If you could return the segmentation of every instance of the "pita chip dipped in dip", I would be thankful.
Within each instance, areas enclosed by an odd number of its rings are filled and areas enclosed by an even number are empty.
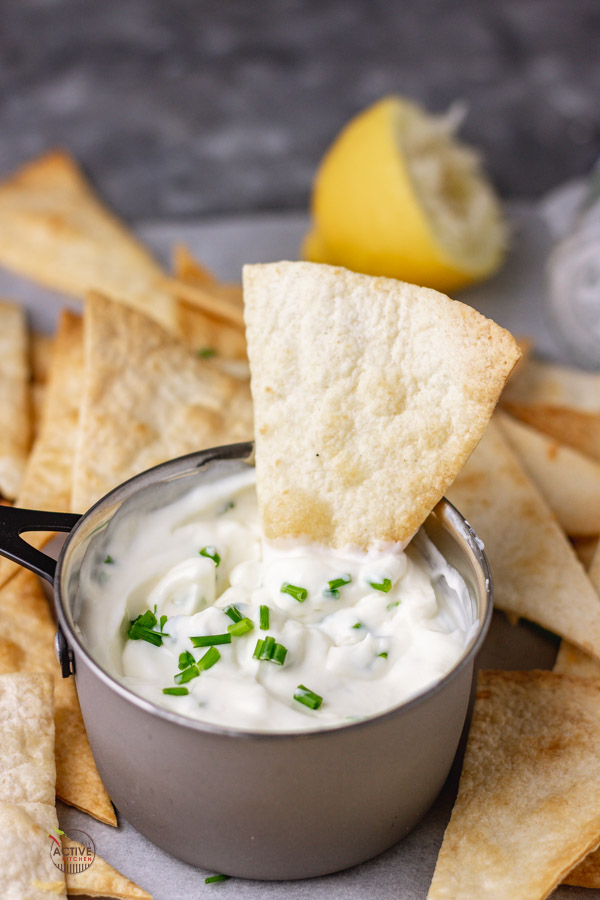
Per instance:
[[[291,262],[244,267],[244,293],[255,422],[258,503],[267,539],[302,536],[336,548],[355,546],[365,550],[375,542],[406,544],[458,474],[484,432],[503,387],[521,352],[510,334],[469,307],[432,290],[384,278],[376,278],[325,265]]]

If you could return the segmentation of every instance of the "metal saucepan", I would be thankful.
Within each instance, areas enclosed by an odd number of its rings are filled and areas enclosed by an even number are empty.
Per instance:
[[[294,879],[326,874],[358,864],[382,852],[405,836],[432,805],[449,772],[464,724],[470,696],[475,656],[489,627],[492,610],[491,576],[482,546],[469,525],[450,503],[442,499],[423,526],[429,537],[467,583],[478,623],[475,635],[459,661],[445,677],[414,699],[371,719],[322,731],[272,734],[228,729],[178,716],[135,695],[104,670],[90,656],[77,625],[77,592],[79,567],[90,541],[100,534],[123,503],[159,505],[186,489],[193,479],[214,479],[251,463],[253,445],[245,443],[203,451],[162,464],[118,486],[82,516],[0,507],[0,553],[36,572],[54,586],[58,625],[57,649],[64,676],[75,675],[84,721],[100,775],[116,807],[136,829],[158,846],[188,863],[234,876],[259,879]],[[57,562],[25,542],[20,533],[45,530],[69,532]]]

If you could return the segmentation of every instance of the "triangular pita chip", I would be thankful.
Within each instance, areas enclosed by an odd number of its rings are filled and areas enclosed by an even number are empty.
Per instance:
[[[563,639],[560,645],[553,671],[563,674],[574,675],[579,677],[600,679],[600,662]]]
[[[159,284],[165,273],[145,247],[141,245],[128,228],[105,207],[73,159],[65,151],[53,151],[33,160],[0,184],[0,264],[50,288],[83,299],[89,289],[96,288],[107,292],[153,317],[173,332],[176,328],[176,304]]]
[[[427,900],[542,900],[588,852],[600,844],[600,683],[547,672],[481,672],[458,794],[445,834]]]
[[[85,309],[85,379],[74,474],[73,509],[81,512],[119,483],[160,462],[204,448],[250,439],[252,435],[252,410],[248,384],[217,371],[210,360],[203,360],[153,322],[130,308],[96,294],[90,296]]]
[[[325,265],[282,262],[243,268],[244,295],[256,425],[256,456],[259,503],[266,536],[305,535],[333,546],[357,545],[364,547],[375,540],[407,542],[448,487],[481,437],[501,390],[520,353],[510,334],[471,308],[431,290],[383,278],[376,278]]]
[[[534,621],[600,658],[600,600],[568,541],[542,496],[528,477],[505,439],[499,426],[492,421],[479,445],[448,492],[448,498],[468,520],[484,543],[491,567],[494,585],[494,602],[497,607]]]
[[[592,536],[600,534],[600,464],[575,450],[505,414],[498,413],[496,418],[509,442],[531,479],[537,486],[556,516],[559,523],[569,535]]]
[[[81,872],[75,873],[70,872],[68,866],[66,873],[66,884],[69,897],[84,895],[88,897],[106,897],[115,900],[152,900],[152,895],[147,892],[122,874],[96,853],[92,864]],[[63,851],[67,851],[72,848],[77,849],[78,843],[63,833],[61,840]]]
[[[185,343],[203,357],[212,357],[217,365],[229,374],[236,374],[241,377],[249,377],[245,334],[242,329],[213,316],[196,306],[181,300],[178,305],[180,333]],[[180,281],[203,289],[218,296],[222,295],[242,306],[242,294],[241,285],[220,284],[209,271],[194,259],[184,246],[175,247],[174,261],[175,275]]]
[[[600,374],[587,372],[576,369],[531,359],[517,369],[507,385],[502,397],[503,407],[518,419],[596,460],[600,460]]]
[[[31,440],[32,420],[29,383],[30,378],[27,328],[23,308],[17,304],[0,302],[0,495],[13,501],[19,492]]]
[[[88,813],[106,824],[117,825],[114,810],[98,773],[86,734],[73,677],[63,679],[54,650],[54,639],[56,628],[39,581],[31,572],[22,571],[0,590],[0,674],[16,671],[23,672],[45,672],[54,678],[54,699],[56,774],[56,793],[63,801]]]
[[[12,673],[0,676],[0,834],[0,896],[5,900],[45,900],[49,897],[66,898],[64,874],[52,864],[48,834],[58,828],[55,800],[55,784],[53,694],[52,678],[45,674]]]
[[[61,314],[53,349],[49,378],[46,390],[45,403],[40,430],[29,457],[18,496],[15,503],[17,507],[65,512],[69,511],[72,485],[72,474],[83,377],[83,328],[81,318],[73,313],[66,311]],[[19,571],[19,566],[3,558],[0,561],[0,587]],[[28,542],[41,549],[52,537],[51,533],[28,533],[25,538]]]

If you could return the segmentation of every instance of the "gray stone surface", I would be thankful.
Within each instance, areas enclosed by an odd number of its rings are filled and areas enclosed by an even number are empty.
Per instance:
[[[505,195],[536,196],[568,177],[588,171],[600,148],[600,3],[596,0],[285,0],[0,0],[0,173],[51,145],[65,145],[79,157],[104,194],[128,218],[190,217],[238,211],[305,207],[315,165],[335,133],[349,116],[384,93],[398,90],[440,111],[458,97],[470,105],[463,135],[482,148],[495,181]]]

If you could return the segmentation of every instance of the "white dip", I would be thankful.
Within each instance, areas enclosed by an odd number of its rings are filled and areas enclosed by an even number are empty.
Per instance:
[[[296,539],[273,546],[262,537],[257,510],[254,469],[250,469],[198,486],[159,509],[127,513],[105,533],[101,553],[88,551],[81,568],[79,625],[92,656],[110,673],[138,695],[182,715],[231,728],[270,731],[292,731],[337,726],[386,711],[422,691],[448,672],[462,655],[476,628],[474,606],[463,580],[422,533],[405,551],[395,544],[367,553],[334,551]],[[252,623],[252,629],[217,646],[194,647],[191,638],[224,635],[229,640],[232,618],[224,611],[231,606]],[[132,619],[154,610],[157,624],[149,630],[161,630],[169,636],[132,639],[127,636]],[[254,658],[257,641],[272,638],[262,650],[273,658]],[[294,698],[302,684],[310,693],[305,697],[315,709]],[[268,607],[269,627],[260,629],[260,607]],[[162,692],[177,687],[188,692],[177,696]],[[348,583],[329,589],[329,583],[340,579]]]

